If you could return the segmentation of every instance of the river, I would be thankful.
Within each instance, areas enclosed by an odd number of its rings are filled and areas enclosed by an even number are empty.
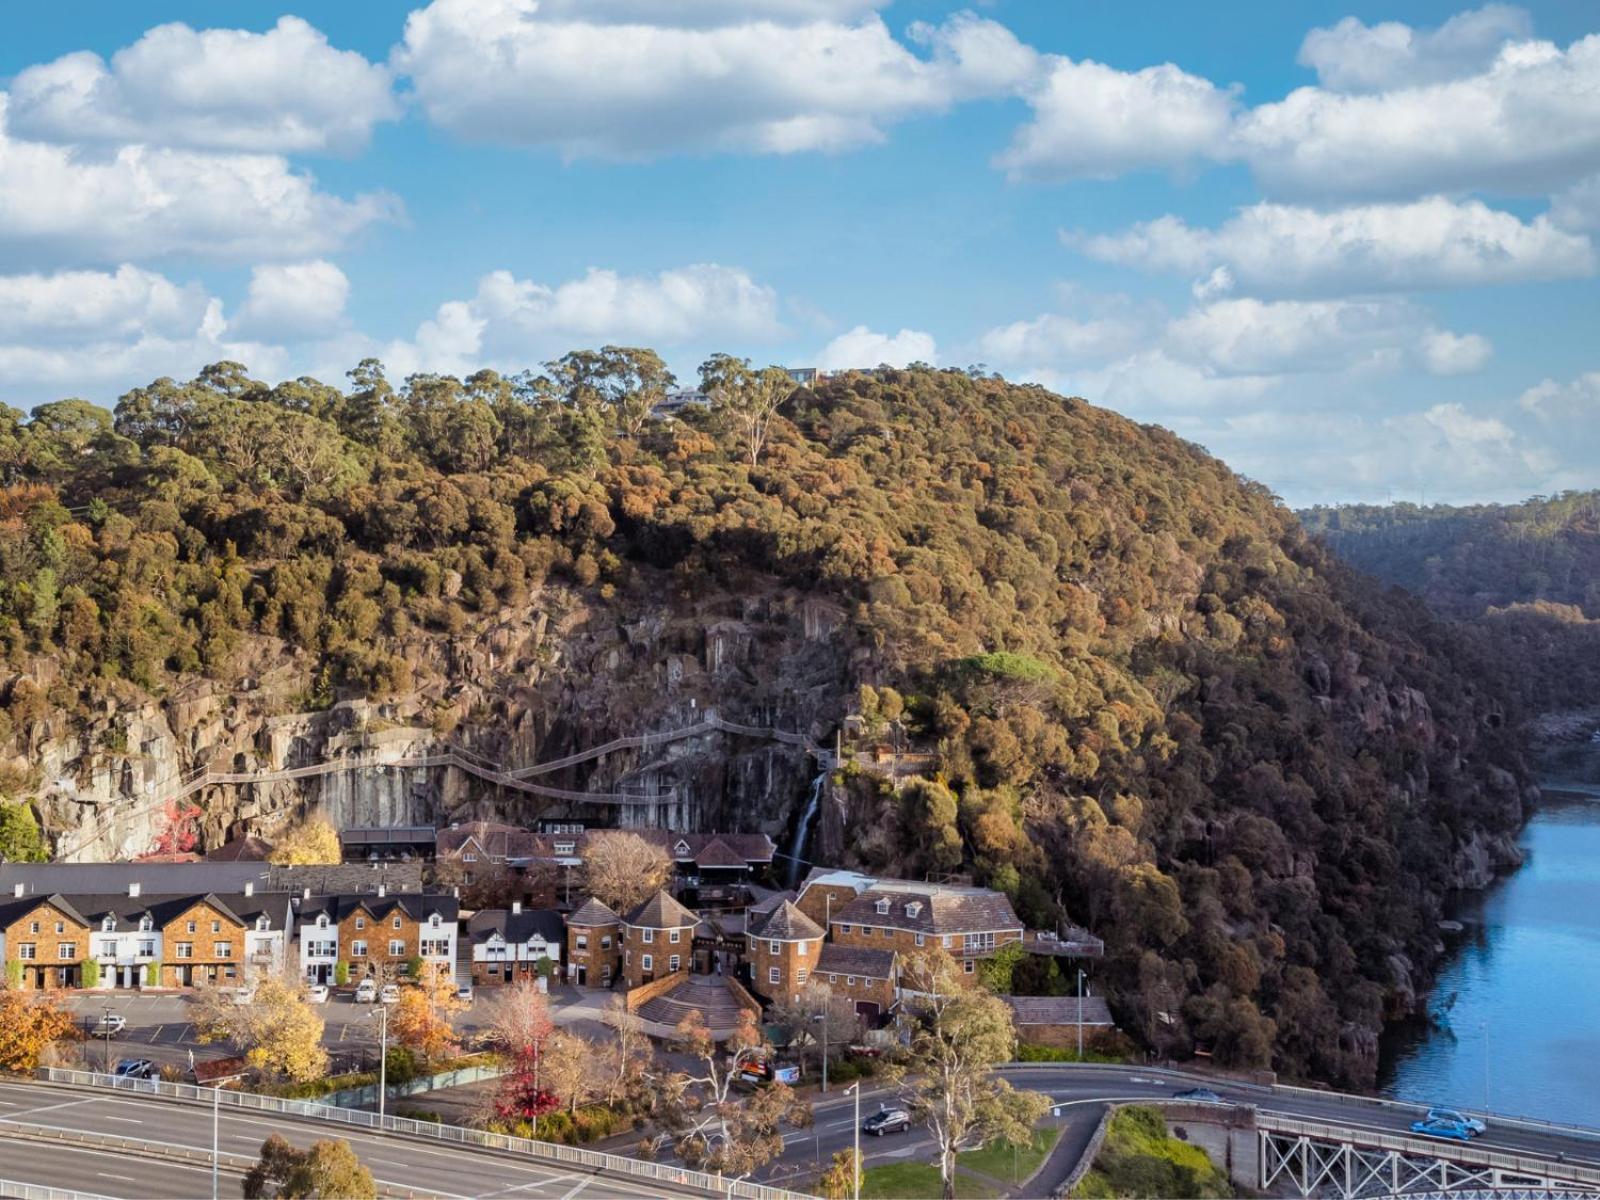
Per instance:
[[[1546,798],[1522,833],[1525,865],[1481,895],[1464,900],[1453,915],[1465,925],[1463,933],[1444,936],[1453,944],[1432,999],[1436,1011],[1454,999],[1444,1014],[1447,1029],[1405,1028],[1394,1031],[1384,1040],[1379,1085],[1384,1095],[1410,1100],[1486,1108],[1505,1113],[1600,1126],[1600,856],[1600,800]]]

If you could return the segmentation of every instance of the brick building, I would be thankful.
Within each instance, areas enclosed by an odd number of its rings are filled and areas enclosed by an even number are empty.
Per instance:
[[[691,963],[695,929],[700,923],[699,917],[664,891],[659,891],[622,918],[623,950],[622,973],[625,986],[632,988],[670,974],[687,974]]]
[[[467,921],[467,935],[470,940],[472,957],[472,981],[475,986],[492,986],[547,975],[559,978],[562,948],[565,937],[565,926],[559,913],[546,909],[524,909],[520,903],[513,903],[510,909],[480,910]]]
[[[347,962],[352,981],[380,973],[394,979],[405,973],[410,959],[416,956],[454,972],[459,905],[453,896],[424,893],[388,894],[381,886],[377,894],[305,895],[297,901],[295,918],[300,945],[300,968],[302,977],[313,983],[334,983],[337,962]]]
[[[753,916],[747,929],[748,955],[753,990],[769,1002],[789,1000],[797,996],[816,970],[825,934],[825,930],[790,901],[784,900],[767,910]]]
[[[590,898],[568,917],[566,923],[566,971],[568,982],[581,986],[609,987],[618,978],[622,951],[622,919],[598,899]]]
[[[898,994],[897,955],[891,950],[871,949],[827,943],[823,945],[816,966],[815,975],[826,982],[835,995],[846,995],[854,1002],[857,1013],[870,1023],[876,1023],[896,1007]]]
[[[88,924],[64,895],[53,894],[46,897],[15,895],[0,908],[0,948],[9,973],[21,975],[9,981],[25,989],[46,990],[77,987],[81,976],[81,964],[88,948]]]

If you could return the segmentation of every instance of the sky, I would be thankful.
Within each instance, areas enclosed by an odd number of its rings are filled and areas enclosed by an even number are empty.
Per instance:
[[[0,21],[0,400],[22,409],[71,395],[110,405],[128,388],[230,358],[270,381],[308,373],[331,383],[371,355],[397,380],[414,372],[523,371],[576,347],[652,345],[687,385],[715,350],[790,366],[978,365],[1174,429],[1293,503],[1510,500],[1600,484],[1600,12],[1589,0],[1470,8],[1434,3],[1027,0],[460,0],[210,4],[81,0],[71,5],[13,6]]]

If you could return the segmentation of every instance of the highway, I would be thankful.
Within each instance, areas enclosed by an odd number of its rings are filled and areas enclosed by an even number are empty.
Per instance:
[[[562,1200],[661,1195],[659,1183],[602,1177],[562,1165],[544,1165],[482,1149],[451,1147],[265,1114],[221,1111],[221,1143],[225,1153],[253,1156],[268,1133],[278,1130],[301,1146],[319,1136],[345,1137],[385,1187],[447,1197],[508,1196]],[[1227,1101],[1254,1106],[1261,1115],[1337,1123],[1358,1141],[1363,1133],[1405,1136],[1422,1107],[1384,1104],[1342,1094],[1224,1082],[1210,1076],[1122,1066],[1017,1065],[1002,1070],[1013,1083],[1049,1094],[1066,1126],[1069,1143],[1082,1145],[1107,1103],[1160,1101],[1187,1087],[1209,1086]],[[109,1094],[20,1082],[0,1082],[0,1123],[142,1138],[152,1144],[210,1151],[212,1113],[199,1106],[120,1093]],[[118,1198],[203,1196],[209,1193],[208,1173],[144,1159],[95,1154],[7,1138],[0,1159],[0,1177],[78,1189]],[[854,1101],[837,1088],[816,1103],[814,1128],[788,1133],[783,1158],[759,1174],[761,1180],[803,1191],[834,1152],[854,1144]],[[1551,1159],[1600,1171],[1600,1134],[1490,1117],[1488,1133],[1471,1143],[1476,1148]],[[926,1132],[878,1137],[862,1136],[861,1143],[867,1165],[905,1159],[931,1161],[934,1149]],[[892,1094],[865,1080],[861,1111],[866,1117]]]

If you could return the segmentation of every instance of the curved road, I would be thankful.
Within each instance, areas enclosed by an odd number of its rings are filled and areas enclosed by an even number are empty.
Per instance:
[[[392,1188],[448,1197],[504,1196],[554,1200],[662,1194],[659,1183],[597,1176],[582,1169],[542,1164],[482,1149],[432,1144],[345,1127],[223,1109],[221,1120],[222,1150],[252,1157],[267,1134],[278,1130],[302,1146],[318,1136],[346,1137],[380,1182]],[[1241,1084],[1183,1072],[1121,1066],[1047,1064],[1003,1068],[1013,1084],[1047,1093],[1065,1122],[1067,1144],[1050,1168],[1073,1161],[1066,1149],[1084,1142],[1108,1102],[1158,1102],[1187,1087],[1209,1086],[1227,1101],[1254,1106],[1259,1114],[1338,1124],[1355,1134],[1405,1135],[1422,1108],[1302,1089]],[[22,1082],[0,1082],[0,1123],[140,1138],[153,1143],[210,1151],[211,1113],[201,1106],[122,1093],[109,1093]],[[116,1197],[206,1195],[210,1179],[188,1168],[142,1159],[91,1154],[18,1139],[6,1139],[0,1158],[0,1177],[85,1190]],[[815,1128],[788,1134],[784,1156],[761,1175],[764,1180],[802,1190],[834,1153],[854,1143],[854,1100],[835,1089],[815,1105]],[[1600,1133],[1488,1116],[1489,1132],[1471,1144],[1477,1148],[1562,1161],[1600,1172]],[[901,1159],[932,1160],[932,1145],[925,1132],[861,1140],[867,1165]],[[863,1117],[891,1095],[882,1089],[863,1091]],[[1035,1186],[1043,1191],[1051,1181],[1042,1175]]]

